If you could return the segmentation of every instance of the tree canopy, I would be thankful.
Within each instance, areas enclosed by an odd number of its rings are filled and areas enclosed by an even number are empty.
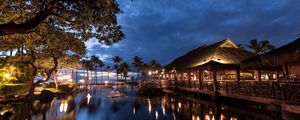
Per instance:
[[[83,40],[87,40],[94,37],[98,39],[100,43],[111,44],[118,41],[124,37],[121,27],[117,23],[116,14],[122,13],[118,5],[115,0],[24,0],[18,1],[4,0],[0,0],[0,36],[14,35],[23,34],[30,34],[41,35],[45,29],[51,28],[56,31],[60,31],[68,33],[73,36]]]

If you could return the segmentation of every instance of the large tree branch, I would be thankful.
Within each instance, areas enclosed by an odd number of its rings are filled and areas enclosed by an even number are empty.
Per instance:
[[[9,35],[19,33],[23,33],[27,32],[32,29],[33,29],[46,19],[48,16],[52,15],[52,10],[56,4],[56,2],[58,1],[54,0],[50,2],[49,1],[49,6],[45,8],[45,9],[38,12],[34,17],[27,21],[23,23],[17,24],[13,22],[15,21],[10,21],[9,23],[3,24],[0,25],[0,36],[7,35]]]
[[[17,33],[24,33],[36,27],[37,26],[43,21],[50,15],[51,15],[51,10],[47,9],[48,10],[44,10],[39,12],[31,19],[25,22],[20,24],[16,24],[12,21],[8,23],[4,24],[1,24],[0,27],[0,36],[7,35],[9,35]]]

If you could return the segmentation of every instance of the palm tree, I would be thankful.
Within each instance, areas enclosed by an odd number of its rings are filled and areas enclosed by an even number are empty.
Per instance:
[[[90,59],[94,67],[95,72],[94,72],[96,75],[95,74],[96,77],[96,81],[95,79],[94,83],[97,83],[98,78],[97,80],[97,69],[99,60],[100,60],[98,56],[92,55]]]
[[[103,67],[106,65],[101,61],[103,60],[99,60],[98,63],[99,68],[100,66],[101,74],[101,84],[103,81]]]
[[[93,56],[95,55],[91,56],[91,60],[96,67],[96,68],[99,67],[100,67],[102,76],[101,82],[102,84],[103,76],[103,71],[102,73],[103,67],[106,65],[102,62],[101,58],[100,60],[98,56]],[[96,81],[97,79],[97,68],[96,70]]]
[[[255,39],[251,40],[250,39],[250,44],[248,45],[246,45],[253,53],[258,54],[260,53],[262,49],[260,43]]]
[[[122,75],[124,80],[125,77],[125,81],[128,74],[129,69],[129,65],[125,62],[124,62],[120,64],[120,72]]]
[[[262,47],[262,53],[269,52],[267,51],[273,50],[276,48],[272,45],[270,43],[268,40],[264,40],[260,42],[260,43]]]
[[[245,47],[241,44],[237,44],[237,47],[243,50],[245,50]]]
[[[109,74],[111,71],[111,67],[110,66],[106,66],[106,70],[108,74],[108,82],[109,80]]]
[[[158,71],[161,69],[161,65],[155,60],[153,60],[155,59],[151,60],[149,64],[149,68],[155,76],[156,74],[157,76]]]
[[[112,58],[115,64],[114,66],[116,70],[117,78],[118,81],[118,75],[120,74],[120,70],[119,69],[120,63],[122,60],[123,59],[119,56],[115,56]]]
[[[146,74],[148,67],[149,69],[149,65],[145,63],[143,63],[141,67],[141,72],[143,76],[146,76],[147,72]]]
[[[259,42],[255,39],[251,40],[249,45],[245,45],[254,53],[257,54],[261,54],[269,51],[274,49],[275,47],[273,45],[272,46],[268,40],[264,40]]]
[[[87,75],[87,80],[85,81],[89,83],[89,70],[93,70],[94,68],[93,69],[93,65],[91,61],[92,60],[83,60],[82,63],[83,65],[81,66],[85,67]]]
[[[143,64],[142,58],[141,58],[137,56],[136,55],[133,59],[133,63],[132,63],[135,68],[136,68],[137,72],[137,78],[139,78],[139,75],[142,68]]]

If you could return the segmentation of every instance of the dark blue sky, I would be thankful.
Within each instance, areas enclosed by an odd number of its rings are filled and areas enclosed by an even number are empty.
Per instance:
[[[108,64],[115,55],[121,56],[126,61],[131,63],[132,59],[135,55],[142,57],[144,61],[148,62],[152,59],[156,59],[163,64],[167,64],[177,57],[180,56],[193,49],[204,44],[210,44],[224,39],[229,37],[236,43],[247,44],[251,39],[268,40],[277,47],[286,44],[299,37],[300,29],[300,0],[132,0],[117,0],[121,8],[125,13],[118,15],[119,24],[123,27],[123,30],[126,35],[125,39],[112,46],[106,46],[98,44],[94,39],[87,43],[89,55],[97,55]]]

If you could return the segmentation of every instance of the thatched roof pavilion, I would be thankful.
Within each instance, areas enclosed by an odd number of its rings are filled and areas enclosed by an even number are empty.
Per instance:
[[[207,46],[201,46],[191,51],[180,57],[179,57],[173,61],[168,65],[166,67],[167,70],[171,70],[174,68],[177,70],[182,70],[195,68],[206,64],[221,65],[239,65],[240,62],[246,59],[254,56],[254,54],[248,51],[241,49],[237,46],[228,38],[228,39],[223,40],[214,44]]]
[[[288,44],[271,51],[268,52],[245,60],[241,62],[241,67],[245,69],[249,68],[251,69],[255,68],[266,69],[279,69],[283,66],[284,66],[295,63],[299,63],[300,61],[300,38],[298,38],[298,39]]]

